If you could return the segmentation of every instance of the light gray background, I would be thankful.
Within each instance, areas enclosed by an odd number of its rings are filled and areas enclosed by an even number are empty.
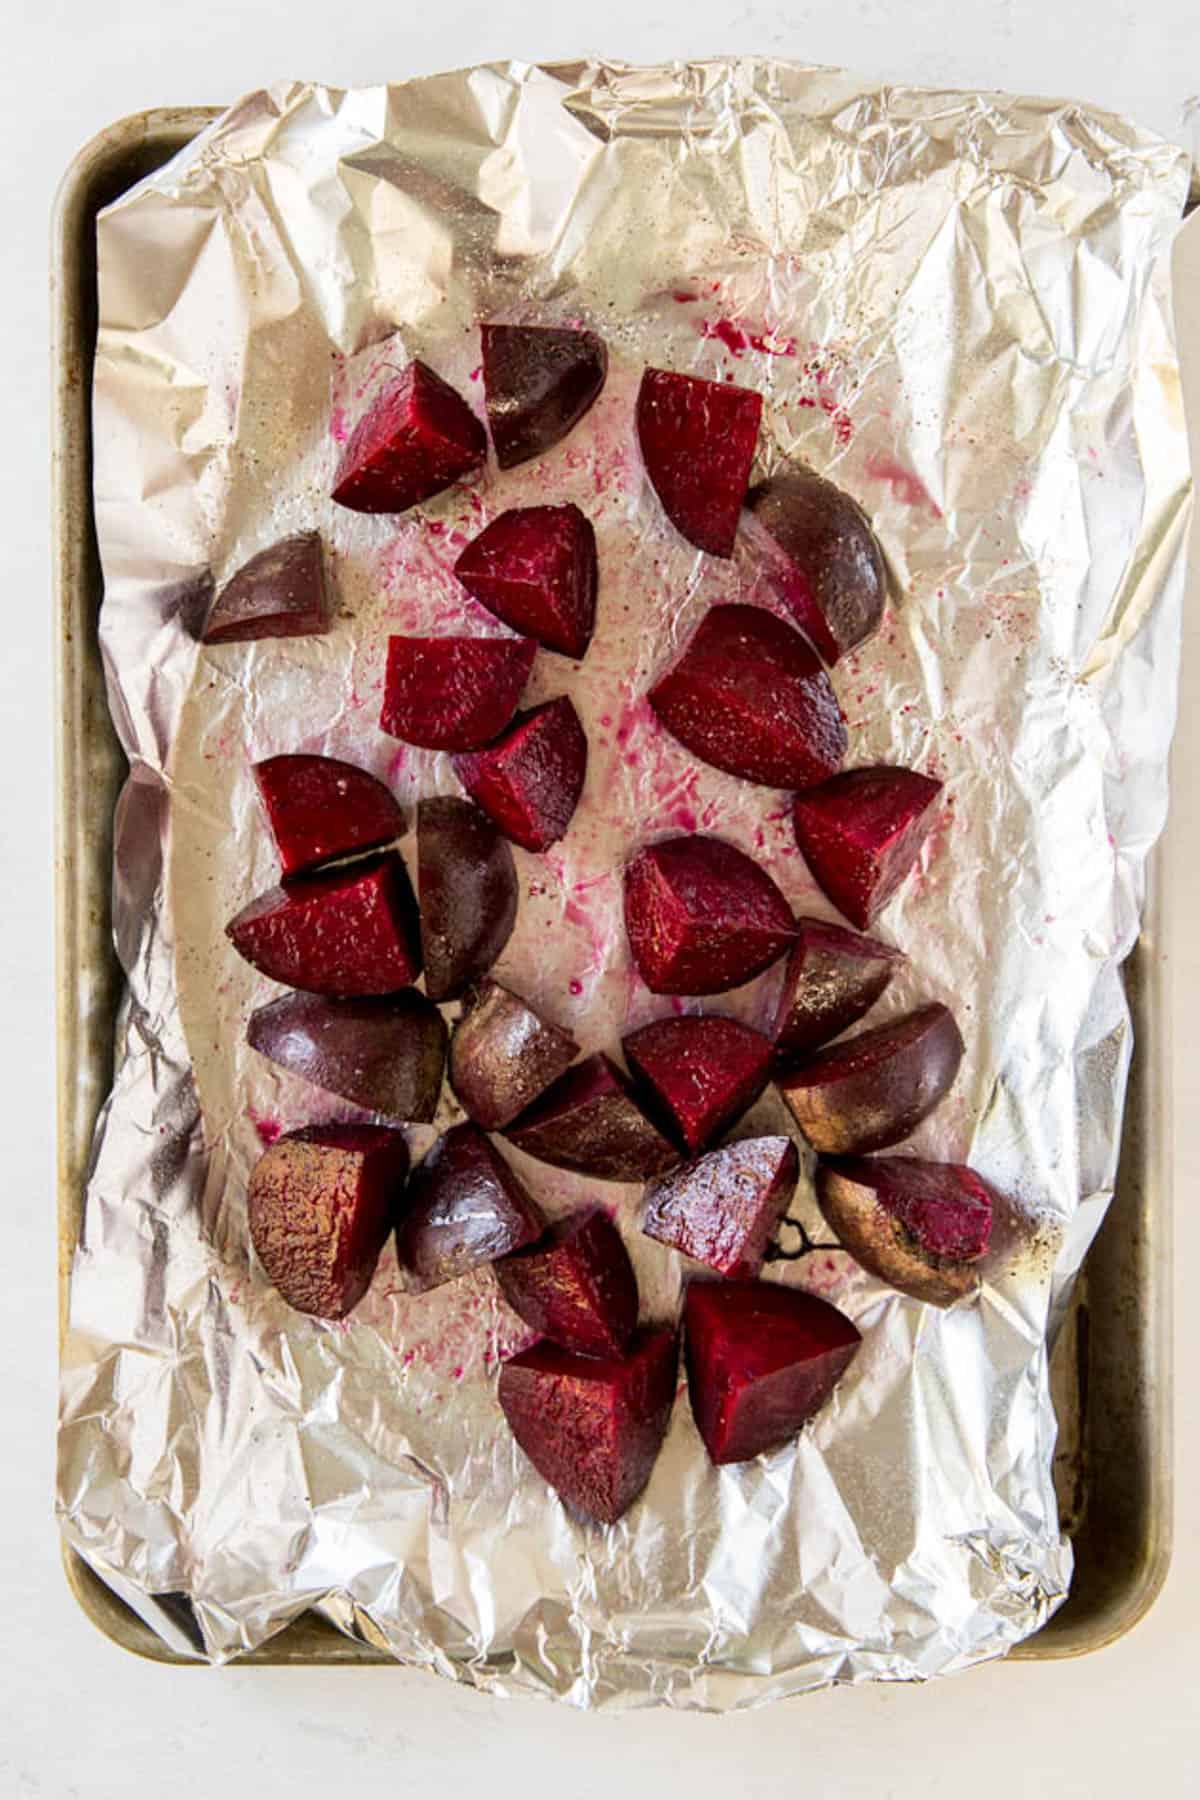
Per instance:
[[[174,1800],[300,1800],[333,1786],[359,1800],[467,1792],[507,1800],[560,1793],[568,1800],[675,1795],[744,1800],[796,1791],[809,1800],[901,1797],[1183,1795],[1200,1790],[1200,1395],[1200,1304],[1184,1282],[1200,1264],[1200,944],[1190,930],[1200,866],[1200,584],[1194,579],[1171,825],[1179,1311],[1176,1551],[1167,1590],[1148,1620],[1117,1647],[1073,1664],[992,1666],[931,1687],[844,1691],[730,1719],[644,1714],[610,1720],[531,1703],[503,1705],[407,1671],[174,1671],[136,1662],[105,1642],[77,1612],[62,1578],[51,1514],[54,1388],[53,1039],[51,937],[51,742],[46,300],[49,210],[54,187],[76,148],[111,120],[152,105],[223,101],[287,75],[362,84],[505,55],[560,57],[595,51],[632,61],[749,50],[846,65],[887,79],[1068,94],[1123,110],[1197,151],[1196,118],[1184,119],[1187,97],[1200,91],[1200,10],[1193,1],[1046,0],[827,0],[827,4],[568,4],[542,9],[513,0],[411,6],[378,0],[210,0],[191,6],[136,0],[8,0],[3,17],[4,110],[0,114],[0,575],[0,843],[0,1041],[5,1181],[0,1201],[0,1375],[5,1443],[0,1459],[0,1798],[123,1800],[160,1792]],[[1181,289],[1196,357],[1191,380],[1194,460],[1200,462],[1200,234],[1194,234]]]

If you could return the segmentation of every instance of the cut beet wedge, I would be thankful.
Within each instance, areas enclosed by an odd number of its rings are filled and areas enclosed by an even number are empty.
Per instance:
[[[774,1229],[794,1194],[799,1173],[799,1157],[794,1143],[786,1135],[738,1140],[675,1169],[647,1188],[642,1217],[642,1232],[726,1277],[757,1276]]]
[[[519,714],[505,733],[484,749],[454,756],[454,768],[466,790],[506,837],[527,850],[540,853],[558,841],[567,830],[585,785],[587,762],[587,739],[572,702],[564,696]]]
[[[614,1523],[626,1512],[647,1485],[665,1436],[675,1396],[678,1356],[677,1336],[669,1327],[639,1330],[622,1359],[583,1356],[544,1342],[506,1361],[500,1373],[498,1399],[517,1443],[542,1476],[570,1507],[600,1523]]]
[[[887,598],[886,567],[881,549],[864,513],[851,496],[810,469],[797,467],[754,487],[746,502],[751,515],[748,536],[762,558],[768,578],[824,661],[831,665],[878,629]]]
[[[603,1211],[595,1209],[573,1215],[555,1225],[536,1243],[495,1263],[495,1274],[506,1300],[526,1323],[561,1347],[591,1356],[618,1357],[624,1351],[637,1323],[638,1293],[633,1268],[619,1232]]]
[[[483,371],[488,421],[499,467],[510,469],[555,447],[573,428],[595,402],[604,385],[608,367],[607,351],[602,339],[588,330],[493,324],[482,325]]]
[[[391,993],[412,983],[420,973],[421,961],[416,905],[402,859],[394,853],[352,865],[347,869],[299,878],[252,901],[226,927],[227,934],[243,959],[272,979],[306,991],[345,997]]]
[[[838,770],[847,750],[847,732],[835,692],[813,649],[791,626],[758,606],[716,605],[705,616],[673,668],[648,692],[651,706],[672,735],[702,761],[743,779],[773,787],[803,788],[826,780]]]
[[[354,431],[342,455],[334,483],[333,498],[340,506],[363,513],[401,513],[481,468],[486,455],[486,434],[482,425],[456,391],[423,362],[414,361],[382,391]]]
[[[845,1039],[805,1059],[791,1071],[777,1075],[777,1085],[807,1140],[821,1155],[838,1156],[885,1148],[908,1136],[938,1105],[955,1080],[964,1046],[953,1016],[944,1005],[934,1003],[899,1019]]]
[[[885,991],[896,970],[906,961],[902,953],[873,939],[818,919],[798,918],[796,943],[789,957],[773,1026],[776,1051],[781,1058],[795,1060],[834,1038],[865,1015]]]
[[[697,548],[720,557],[731,558],[755,453],[762,410],[762,395],[739,386],[648,368],[643,375],[636,407],[637,432],[647,473],[665,511],[680,534]]]
[[[321,539],[316,531],[308,531],[283,539],[255,555],[239,569],[212,602],[200,638],[208,645],[324,634],[328,628],[330,607]]]
[[[847,1158],[822,1161],[817,1170],[817,1193],[822,1212],[846,1250],[869,1272],[904,1294],[943,1307],[974,1293],[981,1283],[977,1264],[988,1248],[997,1196],[987,1183],[968,1167],[907,1157]]]
[[[440,1094],[446,1054],[447,1030],[439,1010],[416,989],[407,989],[380,997],[333,999],[313,993],[289,993],[253,1012],[247,1028],[247,1043],[265,1057],[317,1086],[373,1112],[414,1123],[432,1120]]]
[[[309,1127],[284,1136],[262,1154],[250,1177],[247,1205],[253,1247],[268,1279],[287,1303],[300,1312],[327,1319],[344,1319],[366,1292],[400,1205],[409,1159],[404,1134],[383,1127],[335,1124]]]
[[[509,1124],[572,1065],[580,1049],[572,1037],[541,1017],[527,1002],[501,985],[488,979],[475,990],[453,1032],[449,1058],[449,1076],[452,1088],[468,1115],[486,1130],[500,1130]]]
[[[809,1293],[770,1282],[693,1282],[688,1285],[686,1300],[686,1359],[692,1414],[711,1461],[717,1466],[750,1459],[792,1440],[829,1400],[860,1346],[861,1336],[850,1320],[826,1302]]]
[[[254,765],[256,782],[280,858],[282,876],[296,875],[334,858],[377,848],[403,835],[408,825],[405,812],[385,785],[362,768],[328,756],[285,753]]]
[[[410,1178],[403,1214],[397,1228],[397,1249],[400,1265],[411,1273],[422,1290],[437,1287],[537,1240],[545,1224],[527,1189],[483,1132],[469,1122],[452,1128],[437,1140]]]
[[[782,893],[768,875],[736,847],[714,837],[690,833],[646,846],[629,862],[624,879],[624,909],[626,928],[634,963],[651,992],[688,995],[715,994],[739,986],[777,960],[795,939],[793,915]]]
[[[585,655],[594,629],[598,575],[595,534],[589,519],[573,504],[516,508],[501,514],[460,553],[454,571],[467,592],[505,623],[548,649],[578,660]]]
[[[688,1150],[697,1151],[736,1122],[756,1100],[766,1084],[772,1056],[771,1041],[741,1022],[714,1015],[685,1015],[652,1022],[627,1036],[621,1045],[628,1065],[653,1096],[655,1106]]]
[[[418,808],[418,886],[426,993],[438,1003],[457,997],[491,968],[509,940],[517,915],[518,887],[512,850],[488,817],[470,802],[454,797],[437,797],[421,801]]]
[[[523,638],[413,637],[392,636],[389,641],[384,698],[379,725],[384,732],[419,747],[455,751],[468,750],[490,741],[511,722],[533,664],[537,645]]]
[[[914,865],[933,822],[932,805],[943,785],[937,780],[903,768],[879,766],[843,772],[822,785],[796,795],[792,818],[798,845],[816,881],[833,904],[860,930],[867,930]]]
[[[607,1057],[598,1053],[567,1071],[504,1132],[521,1151],[555,1166],[612,1181],[642,1181],[662,1172],[678,1160],[678,1153],[642,1109],[626,1079]]]

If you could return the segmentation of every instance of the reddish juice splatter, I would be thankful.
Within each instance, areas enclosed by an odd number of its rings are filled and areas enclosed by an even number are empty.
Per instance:
[[[701,321],[699,326],[700,334],[705,338],[718,340],[738,359],[748,350],[772,356],[792,357],[797,354],[796,339],[789,337],[781,338],[769,331],[758,333],[749,332],[728,318],[722,318],[715,321]]]
[[[282,1123],[277,1119],[269,1115],[260,1115],[252,1108],[247,1108],[247,1114],[264,1146],[269,1146],[277,1142],[282,1134]]]
[[[879,453],[870,455],[866,463],[867,476],[889,486],[899,503],[913,508],[927,507],[934,517],[940,519],[942,512],[919,477],[887,454]]]

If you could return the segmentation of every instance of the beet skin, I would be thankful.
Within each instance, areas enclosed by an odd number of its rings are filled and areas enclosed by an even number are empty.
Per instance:
[[[884,1148],[909,1135],[938,1105],[955,1079],[964,1047],[952,1013],[942,1004],[933,1004],[831,1045],[777,1076],[777,1085],[809,1143],[822,1155],[837,1156]]]
[[[410,1178],[403,1214],[397,1228],[398,1259],[424,1289],[435,1287],[508,1254],[535,1240],[543,1229],[542,1217],[523,1183],[486,1136],[470,1122],[454,1127],[437,1140]]]
[[[845,1249],[870,1273],[913,1298],[946,1307],[979,1287],[978,1262],[988,1248],[996,1196],[987,1183],[967,1166],[932,1162],[912,1157],[847,1157],[822,1161],[817,1172],[817,1194],[823,1212]]]
[[[467,1114],[487,1131],[502,1130],[570,1067],[580,1048],[568,1034],[541,1017],[528,1003],[495,981],[485,979],[469,997],[464,1012],[453,1031],[449,1060],[449,1076],[452,1088]]]
[[[588,330],[484,323],[482,329],[483,373],[488,421],[499,466],[508,470],[556,446],[591,408],[605,383],[608,361],[603,339]]]

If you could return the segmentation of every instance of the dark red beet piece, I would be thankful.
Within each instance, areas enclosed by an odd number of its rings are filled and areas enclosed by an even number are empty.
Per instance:
[[[824,781],[838,769],[847,749],[846,727],[831,683],[814,652],[800,635],[780,619],[760,607],[734,604],[714,606],[706,615],[675,665],[649,692],[650,703],[665,726],[688,750],[705,762],[749,781],[777,787],[800,788]]]
[[[778,1087],[808,1141],[823,1155],[838,1156],[883,1148],[902,1140],[937,1107],[955,1079],[964,1048],[955,1020],[945,1005],[932,1004],[883,1025],[845,1039],[807,1058],[789,1072],[777,1076]]]
[[[401,1265],[411,1272],[424,1290],[441,1285],[536,1240],[543,1228],[543,1219],[523,1183],[478,1127],[466,1122],[451,1129],[438,1139],[410,1177],[404,1211],[397,1228],[397,1250]]]
[[[850,495],[806,467],[775,476],[751,490],[747,503],[753,521],[749,535],[763,553],[764,565],[769,578],[822,658],[830,665],[877,630],[886,603],[887,579],[883,554],[865,515]]]
[[[587,739],[572,702],[565,695],[517,715],[510,728],[486,748],[454,756],[454,768],[467,791],[508,838],[529,851],[542,852],[564,836],[580,798],[586,777]]]
[[[242,566],[215,598],[201,633],[201,641],[213,645],[226,643],[323,634],[328,628],[329,601],[320,534],[308,531],[283,539],[258,553]]]
[[[901,951],[822,920],[801,918],[796,921],[798,936],[788,961],[773,1028],[777,1053],[785,1059],[803,1055],[831,1039],[859,1020],[884,993],[896,969],[905,959]]]
[[[910,1157],[880,1158],[847,1157],[820,1162],[817,1174],[817,1191],[821,1209],[844,1247],[866,1269],[893,1287],[920,1300],[946,1306],[978,1289],[980,1279],[975,1265],[988,1248],[996,1195],[986,1182],[967,1166],[932,1162]]]
[[[510,469],[556,446],[591,408],[605,383],[608,355],[602,338],[587,330],[484,324],[482,328],[483,369],[488,419],[499,467]]]
[[[598,1209],[578,1213],[554,1225],[537,1243],[495,1263],[495,1274],[507,1301],[525,1322],[558,1345],[585,1355],[620,1357],[637,1324],[638,1294],[633,1268],[619,1232],[604,1213]]]
[[[510,723],[533,664],[537,646],[529,639],[454,637],[438,638],[392,636],[389,641],[381,730],[410,744],[441,750],[468,750],[490,741]]]
[[[626,1079],[607,1057],[597,1053],[570,1069],[508,1128],[505,1135],[524,1152],[552,1165],[608,1180],[636,1182],[660,1173],[678,1160],[677,1152],[640,1107]]]
[[[572,1065],[580,1048],[567,1033],[540,1017],[523,999],[490,979],[481,983],[453,1031],[449,1061],[449,1077],[453,1090],[469,1116],[486,1130],[499,1130],[510,1123]]]
[[[286,754],[273,757],[254,765],[255,778],[280,857],[282,875],[288,877],[334,858],[379,847],[404,834],[407,824],[405,812],[385,785],[360,767],[330,757],[306,754]]]
[[[790,1441],[827,1402],[860,1346],[861,1338],[853,1323],[831,1305],[812,1294],[768,1281],[693,1282],[686,1293],[686,1360],[692,1413],[711,1460],[716,1466],[751,1459]]]
[[[594,626],[598,577],[595,534],[591,523],[575,504],[515,508],[501,514],[460,553],[454,571],[467,592],[504,622],[547,648],[578,660],[586,654]]]
[[[687,1149],[695,1152],[734,1123],[755,1101],[766,1083],[772,1055],[772,1044],[763,1035],[738,1021],[714,1015],[682,1016],[656,1020],[625,1037],[621,1046],[632,1071],[652,1092],[654,1099]]]
[[[742,984],[777,960],[795,938],[795,924],[786,900],[772,879],[738,848],[711,836],[691,834],[664,840],[641,849],[626,868],[624,884],[625,923],[634,962],[651,992],[690,995],[717,994]]]
[[[344,450],[335,479],[333,500],[348,509],[366,513],[400,513],[432,496],[481,467],[486,455],[486,434],[480,421],[454,389],[419,359],[387,385],[358,424]]]
[[[282,1137],[262,1154],[251,1175],[248,1192],[248,1217],[253,1246],[269,1281],[289,1305],[301,1312],[322,1318],[342,1319],[354,1308],[369,1286],[381,1251],[394,1222],[409,1162],[404,1134],[381,1126],[332,1124],[305,1128]]]
[[[791,1139],[782,1135],[739,1140],[709,1153],[669,1173],[647,1189],[642,1219],[642,1232],[725,1276],[750,1278],[759,1274],[772,1233],[794,1194],[799,1172],[799,1155]]]
[[[439,1010],[416,989],[407,989],[380,997],[333,999],[311,993],[288,993],[252,1013],[247,1030],[247,1042],[261,1054],[325,1090],[374,1112],[412,1122],[432,1120],[439,1100],[446,1053],[447,1030]]]
[[[439,1003],[459,996],[495,963],[509,939],[517,916],[517,877],[511,849],[489,819],[470,802],[454,797],[435,797],[418,803],[418,886],[426,993]]]
[[[274,980],[311,992],[348,996],[390,993],[413,982],[422,969],[416,906],[402,860],[394,852],[341,870],[299,878],[250,902],[226,927],[227,934],[244,959]]]
[[[905,768],[881,766],[846,771],[820,786],[796,795],[792,817],[797,841],[813,875],[828,898],[859,930],[867,930],[914,864],[933,822],[929,809],[942,788],[941,782]]]
[[[596,1521],[612,1524],[626,1512],[646,1486],[665,1436],[675,1395],[678,1350],[676,1333],[668,1328],[639,1330],[624,1359],[583,1356],[544,1342],[507,1360],[500,1373],[498,1399],[515,1439],[534,1466],[567,1504]]]
[[[724,558],[731,557],[754,458],[762,409],[762,395],[730,383],[711,381],[648,367],[641,380],[636,413],[638,435],[647,472],[666,513],[682,535],[700,549]]]

